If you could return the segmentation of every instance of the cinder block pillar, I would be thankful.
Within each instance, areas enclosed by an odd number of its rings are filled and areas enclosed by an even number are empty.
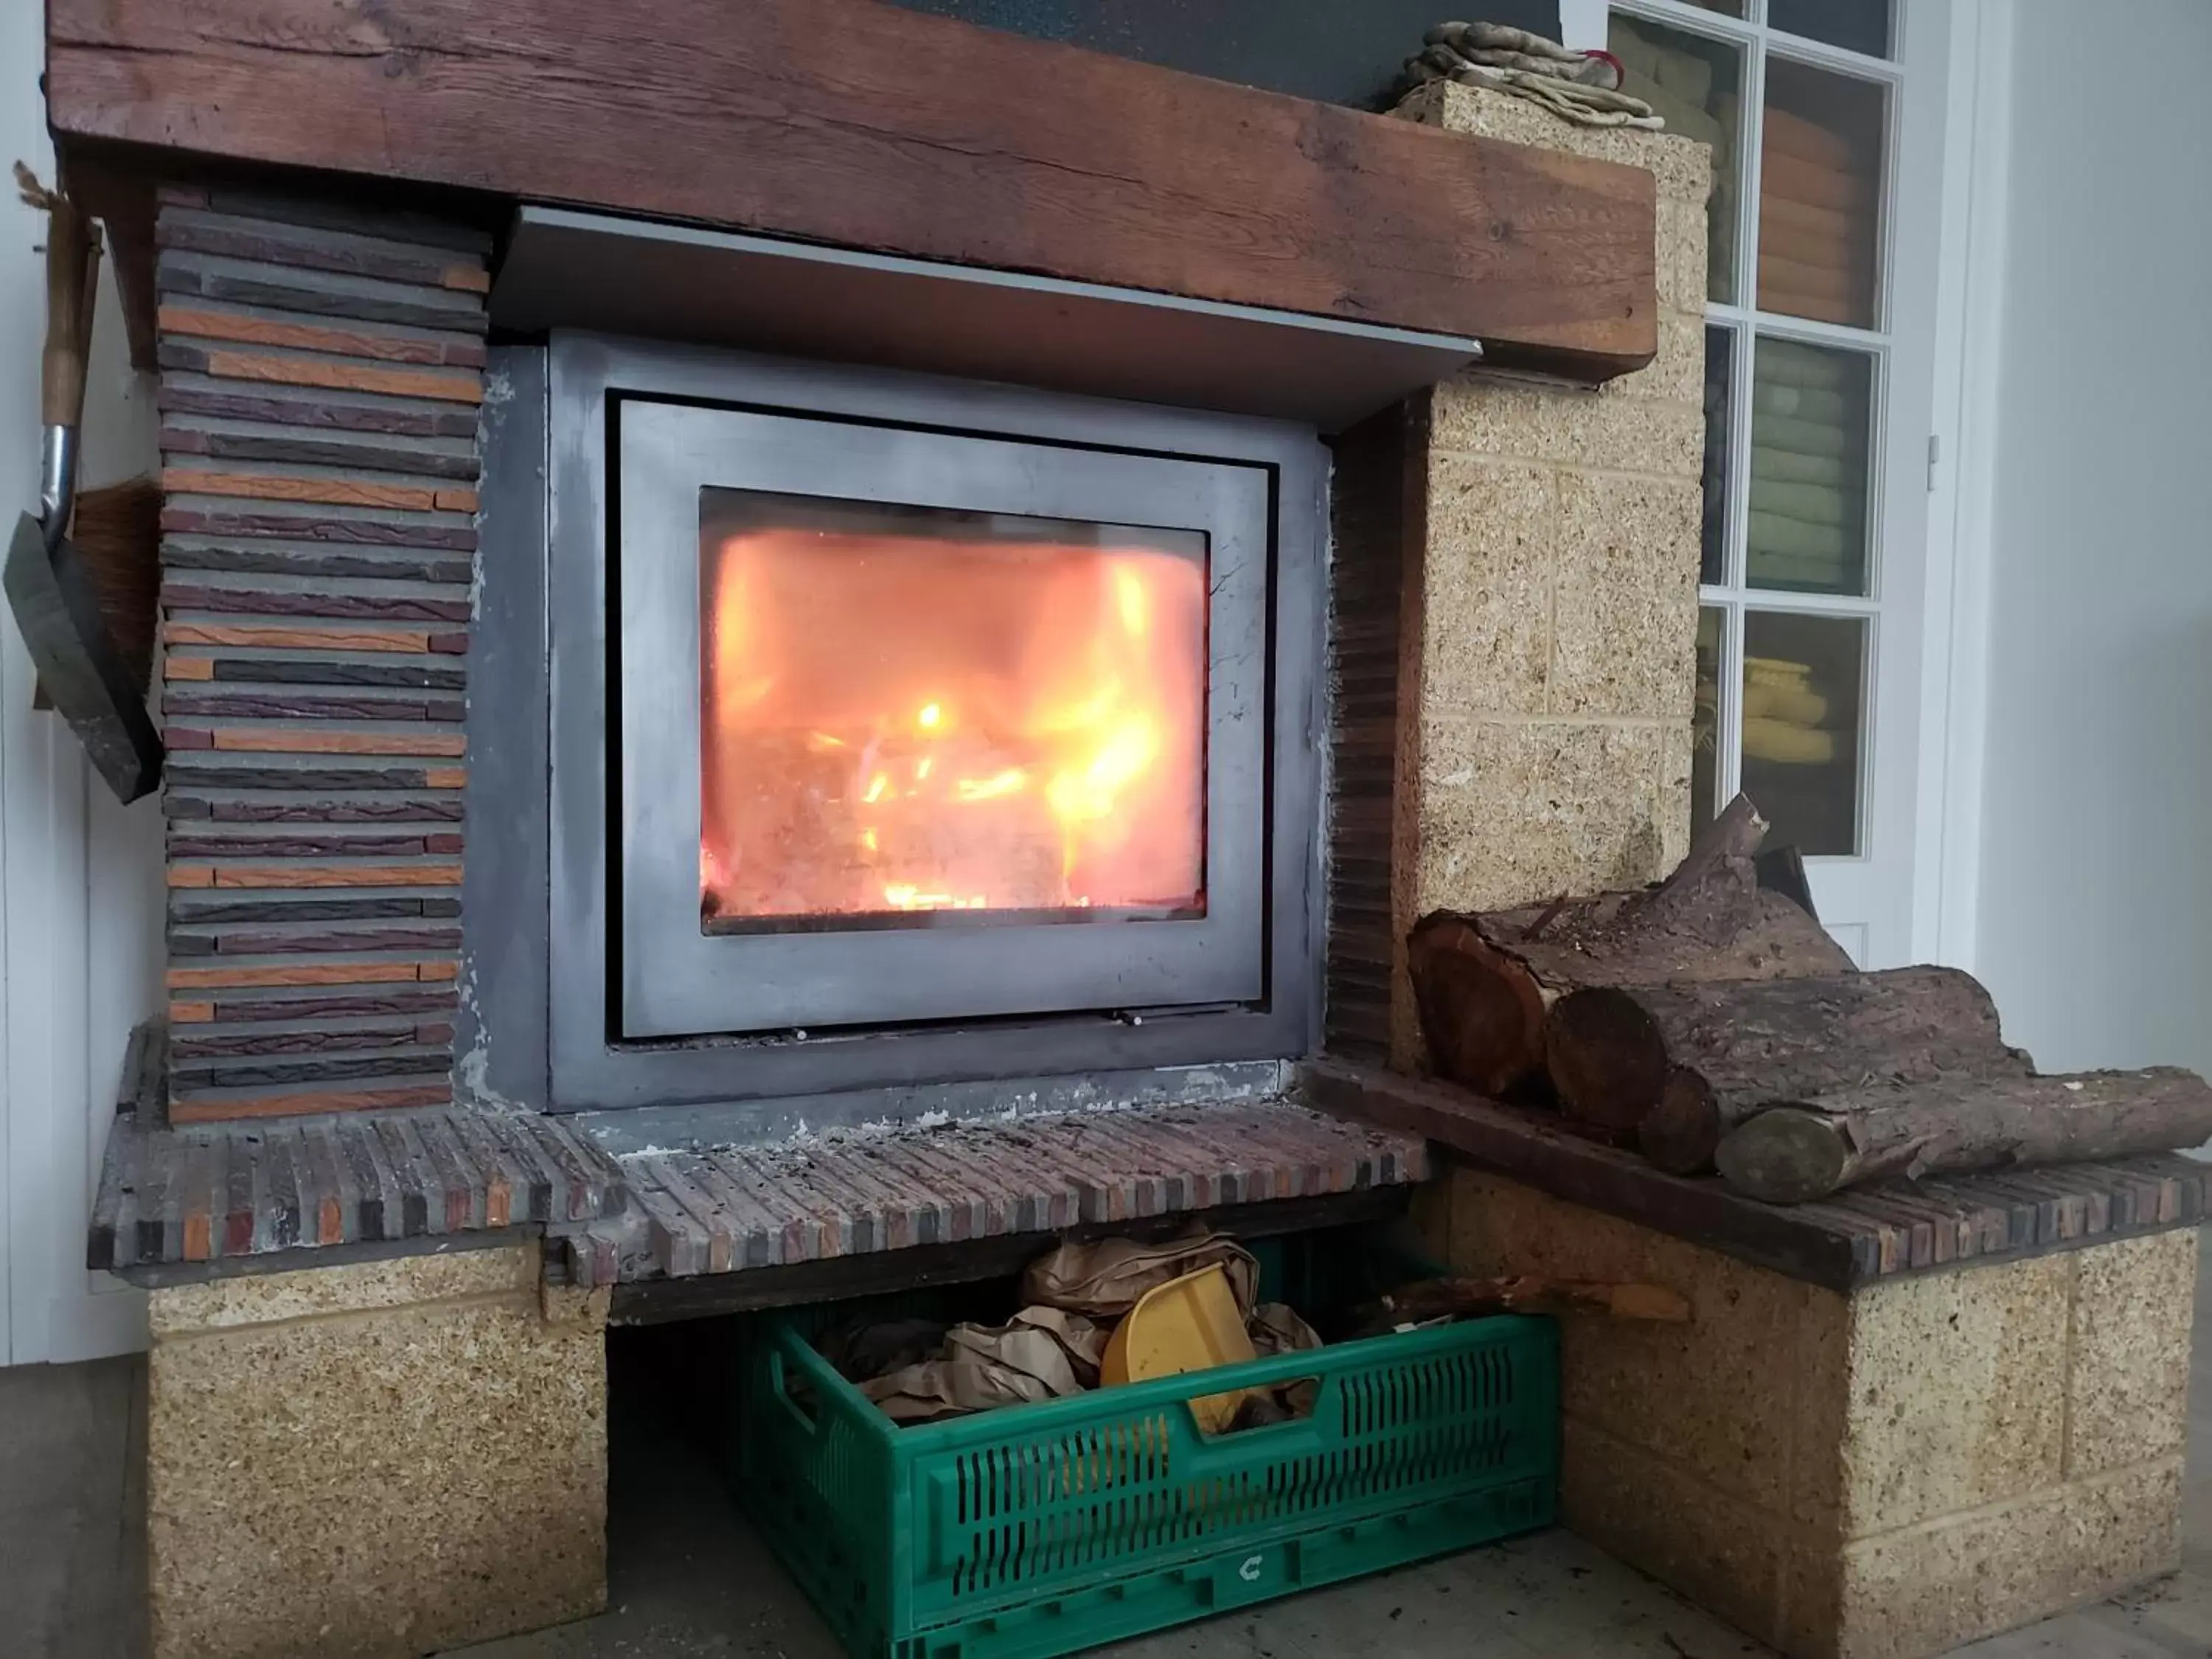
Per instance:
[[[1408,97],[1399,112],[1447,130],[1570,151],[1648,168],[1657,181],[1660,352],[1650,367],[1594,391],[1484,370],[1436,387],[1410,463],[1421,504],[1401,599],[1397,769],[1393,790],[1391,1061],[1413,1070],[1421,1053],[1401,945],[1410,923],[1428,909],[1500,908],[1656,878],[1686,851],[1688,831],[1704,446],[1705,203],[1711,183],[1709,149],[1696,140],[1633,130],[1580,128],[1511,96],[1435,82]]]
[[[1428,1218],[1456,1273],[1527,1273],[1662,1284],[1692,1304],[1689,1325],[1640,1327],[1569,1318],[1563,1326],[1563,1519],[1568,1527],[1793,1659],[1917,1659],[2094,1601],[2178,1567],[2197,1234],[2193,1225],[2071,1251],[1883,1281],[1845,1295],[1798,1281],[1489,1175],[1459,1171]]]
[[[586,1616],[605,1607],[606,1292],[541,1291],[536,1243],[211,1281],[153,1293],[148,1419],[149,1576],[155,1659],[398,1659]]]

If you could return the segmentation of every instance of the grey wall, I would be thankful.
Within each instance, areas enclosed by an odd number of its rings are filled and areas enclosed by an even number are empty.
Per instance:
[[[1424,31],[1450,16],[1466,15],[1526,27],[1557,39],[1559,25],[1558,0],[1492,0],[1474,10],[1455,11],[1434,0],[894,0],[908,8],[1313,99],[1368,107],[1384,107],[1404,59],[1418,51]]]
[[[2212,258],[2212,141],[2202,118],[2199,66],[2212,57],[2212,7],[2201,0],[2128,0],[2111,9],[2125,38],[2156,47],[2133,56],[2124,96],[2097,94],[2082,80],[2078,7],[2051,0],[2019,0],[2014,27],[2008,233],[2002,274],[1987,716],[1975,967],[1995,992],[2008,1033],[2047,1067],[2180,1063],[2212,1072],[2212,312],[2205,295]]]

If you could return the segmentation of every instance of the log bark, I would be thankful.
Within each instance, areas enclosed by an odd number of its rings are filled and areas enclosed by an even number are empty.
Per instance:
[[[1905,1085],[1874,1085],[1832,1091],[1761,1112],[1732,1131],[1721,1143],[1716,1162],[1730,1187],[1747,1196],[1781,1205],[1810,1201],[1881,1176],[1969,1172],[2017,1166],[2101,1161],[2203,1144],[2212,1138],[2212,1089],[2194,1072],[2163,1067],[2136,1072],[2099,1072],[2070,1076],[1954,1077]]]
[[[1409,969],[1432,1064],[1438,1075],[1487,1095],[1510,1096],[1543,1080],[1545,1014],[1555,1000],[1585,987],[1790,977],[1849,971],[1850,958],[1804,910],[1780,894],[1760,889],[1751,854],[1765,826],[1741,797],[1699,839],[1676,872],[1656,889],[1559,900],[1545,906],[1478,914],[1437,912],[1420,920],[1408,938]]]
[[[1560,998],[1549,1011],[1545,1035],[1547,1070],[1565,1115],[1582,1121],[1634,1131],[1647,1159],[1673,1174],[1705,1170],[1726,1130],[1776,1101],[1879,1081],[1924,1081],[1952,1075],[2024,1075],[2029,1067],[2002,1042],[1996,1008],[1979,982],[1954,969],[1917,967],[1779,980],[1592,988]]]
[[[1681,864],[1659,884],[1652,898],[1668,901],[1720,874],[1733,875],[1732,860],[1755,859],[1769,825],[1748,796],[1740,793],[1695,836]]]

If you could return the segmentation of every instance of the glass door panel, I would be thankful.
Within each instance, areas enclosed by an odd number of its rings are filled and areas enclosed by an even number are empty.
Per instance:
[[[1743,668],[1741,689],[1741,783],[1771,823],[1771,844],[1795,846],[1807,856],[1850,856],[1860,852],[1860,766],[1868,621],[1864,618],[1753,611],[1744,615]]]
[[[1890,0],[1768,0],[1768,22],[1774,30],[1793,34],[1869,56],[1885,58],[1891,56],[1893,27]]]
[[[1724,678],[1723,665],[1729,613],[1720,607],[1705,606],[1700,611],[1695,647],[1696,682],[1692,730],[1692,790],[1693,832],[1711,821],[1720,806],[1721,689]]]
[[[1709,216],[1708,295],[1724,303],[1736,298],[1735,259],[1741,185],[1739,133],[1743,100],[1744,52],[1741,47],[1646,19],[1616,15],[1612,22],[1607,46],[1624,67],[1623,90],[1649,103],[1670,131],[1704,141],[1712,148],[1714,178]]]
[[[1761,136],[1758,238],[1758,304],[1761,310],[1859,328],[1875,325],[1886,96],[1880,86],[1775,57],[1767,60]]]
[[[1762,336],[1757,343],[1753,379],[1747,524],[1747,585],[1759,588],[1856,596],[1869,592],[1868,514],[1874,359],[1867,354]]]
[[[1824,921],[1870,965],[1911,959],[1927,452],[1948,25],[1943,7],[1899,0],[1568,0],[1560,11],[1569,45],[1606,45],[1624,61],[1626,89],[1650,100],[1669,129],[1713,145],[1715,183],[1709,206],[1702,538],[1692,763],[1694,823],[1703,823],[1740,788],[1770,817],[1770,845],[1795,845],[1812,860],[1808,874]]]
[[[1730,396],[1737,331],[1723,326],[1709,326],[1706,331],[1705,403],[1705,444],[1703,471],[1700,581],[1707,586],[1727,580],[1728,521],[1727,506],[1732,475],[1729,440],[1734,399]]]

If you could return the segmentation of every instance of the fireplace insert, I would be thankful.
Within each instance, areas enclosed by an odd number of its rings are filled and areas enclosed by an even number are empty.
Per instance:
[[[489,826],[503,849],[546,860],[543,975],[548,1093],[557,1109],[732,1102],[956,1083],[1271,1060],[1303,1053],[1316,1024],[1324,453],[1310,431],[1288,424],[592,336],[556,335],[543,354],[507,350],[509,403],[487,461],[544,478],[488,477],[485,605],[511,605],[517,578],[498,574],[520,495],[542,489],[544,664],[534,699],[480,684],[471,741],[512,742],[516,711],[544,722],[548,823],[544,837]],[[534,931],[534,899],[508,872],[496,878],[520,899],[502,919]],[[490,671],[527,679],[512,648]]]

